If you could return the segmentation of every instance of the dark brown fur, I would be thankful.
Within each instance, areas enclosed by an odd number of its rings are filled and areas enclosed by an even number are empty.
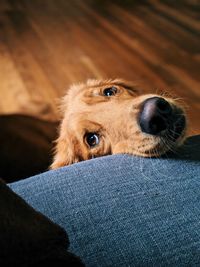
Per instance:
[[[17,114],[13,115],[0,115],[0,120],[0,177],[4,179],[7,182],[11,182],[28,177],[46,171],[52,161],[52,153],[53,141],[56,137],[58,122],[50,122],[38,119],[34,117]]]

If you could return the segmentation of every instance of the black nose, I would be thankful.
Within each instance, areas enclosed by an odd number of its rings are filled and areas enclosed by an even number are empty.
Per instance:
[[[149,134],[154,135],[159,135],[159,133],[167,129],[169,122],[170,115],[172,114],[172,109],[169,103],[164,99],[160,97],[152,97],[144,101],[139,118],[139,123],[142,131]]]

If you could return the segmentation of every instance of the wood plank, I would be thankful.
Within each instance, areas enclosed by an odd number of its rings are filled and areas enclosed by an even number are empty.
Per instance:
[[[9,113],[14,113],[19,111],[23,102],[28,100],[29,99],[29,95],[27,93],[26,88],[18,72],[10,54],[7,48],[4,44],[1,38],[0,45],[0,82],[1,96],[0,107],[0,113],[4,113],[7,111],[9,106]]]
[[[147,92],[167,92],[176,97],[182,98],[187,104],[187,108],[191,123],[191,133],[200,132],[199,114],[200,109],[200,6],[197,0],[166,0],[128,1],[106,1],[76,0],[72,1],[58,0],[10,1],[1,0],[0,5],[0,90],[4,97],[0,101],[0,113],[7,113],[18,112],[35,115],[47,119],[55,120],[59,118],[57,110],[58,99],[64,94],[71,83],[82,82],[89,78],[110,78],[120,77],[135,81]]]

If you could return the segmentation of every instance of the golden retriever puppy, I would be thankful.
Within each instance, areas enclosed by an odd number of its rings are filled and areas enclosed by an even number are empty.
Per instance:
[[[173,150],[183,142],[186,134],[186,117],[183,109],[172,99],[151,94],[140,95],[135,85],[120,79],[113,80],[89,80],[84,84],[72,85],[67,94],[64,98],[62,107],[63,117],[60,128],[59,136],[56,142],[54,161],[51,166],[52,169],[57,168],[77,162],[105,155],[122,153],[126,153],[144,157],[152,157],[159,156],[170,150]]]

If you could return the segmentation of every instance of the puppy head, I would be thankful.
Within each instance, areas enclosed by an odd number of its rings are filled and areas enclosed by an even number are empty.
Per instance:
[[[64,116],[60,128],[59,136],[56,142],[54,162],[50,167],[53,169],[91,158],[110,154],[125,153],[146,157],[159,156],[170,150],[172,150],[181,144],[184,140],[186,129],[186,120],[184,111],[174,100],[150,94],[143,95],[139,95],[135,85],[121,80],[90,80],[85,84],[73,85],[69,90],[63,101],[62,110]]]

